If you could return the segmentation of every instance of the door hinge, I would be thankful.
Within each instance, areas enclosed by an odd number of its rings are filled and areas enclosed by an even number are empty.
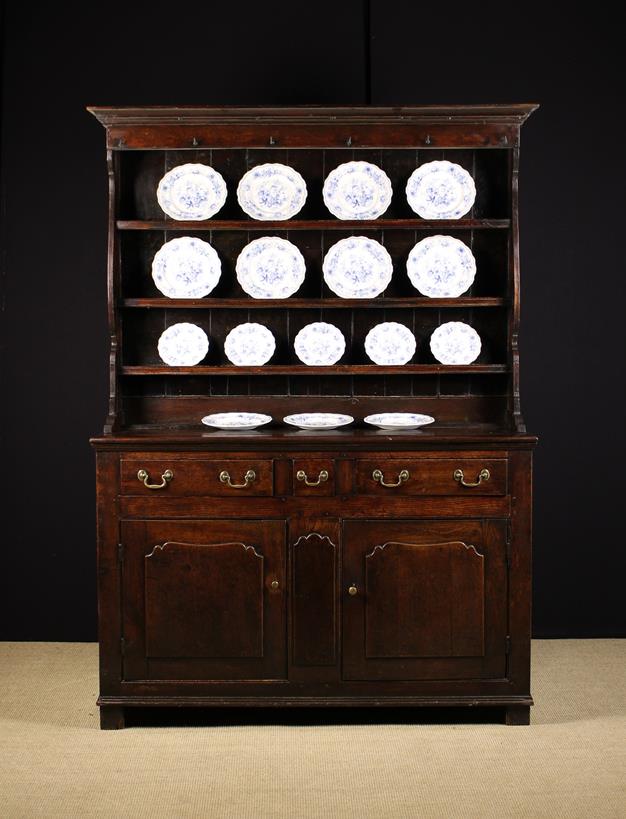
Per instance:
[[[505,638],[505,654],[508,655],[510,654],[511,643],[511,639],[509,635],[508,634]]]
[[[122,657],[126,656],[125,655],[125,638],[121,636],[120,641],[120,652]]]
[[[118,542],[118,562],[121,563],[123,562],[124,554],[124,544],[120,542],[119,544]]]
[[[511,569],[512,562],[511,555],[511,523],[507,523],[506,534],[505,553],[506,551],[506,562],[507,570]]]

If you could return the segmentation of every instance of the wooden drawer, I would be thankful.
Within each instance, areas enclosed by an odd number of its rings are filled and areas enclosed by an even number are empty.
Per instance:
[[[355,488],[358,493],[369,495],[459,495],[463,496],[482,495],[505,495],[507,491],[507,459],[426,459],[395,459],[381,457],[374,460],[365,460],[356,462]]]
[[[121,459],[121,495],[154,495],[235,497],[268,496],[273,495],[273,463],[272,459],[227,459],[223,460],[182,458],[177,456],[160,459]],[[156,487],[151,489],[146,484]]]

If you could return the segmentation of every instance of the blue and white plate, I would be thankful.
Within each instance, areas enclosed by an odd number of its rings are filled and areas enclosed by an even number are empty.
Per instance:
[[[217,253],[209,243],[197,238],[184,236],[167,241],[155,254],[152,265],[152,276],[156,286],[165,296],[172,298],[202,298],[211,292],[219,281],[221,274],[221,263]]]
[[[392,185],[386,173],[376,165],[363,161],[352,161],[340,165],[327,175],[322,192],[325,205],[332,214],[341,220],[376,219],[388,209],[392,196]]]
[[[328,286],[334,293],[343,298],[372,298],[383,292],[391,280],[393,272],[393,262],[388,252],[379,242],[366,237],[358,236],[342,239],[330,248],[323,261],[323,276]]]
[[[481,340],[477,331],[465,322],[452,322],[442,323],[432,334],[430,340],[430,349],[436,360],[445,365],[469,365],[477,359],[481,351]]]
[[[251,430],[271,422],[273,417],[267,415],[258,413],[240,412],[222,412],[208,415],[202,418],[202,423],[207,426],[223,430],[238,431],[242,431]]]
[[[389,413],[380,413],[366,416],[363,420],[367,423],[385,430],[404,430],[415,429],[433,423],[435,419],[428,415],[414,413],[400,412],[391,412]]]
[[[408,363],[414,355],[416,350],[416,340],[412,332],[405,326],[396,322],[384,322],[377,325],[370,330],[365,339],[365,350],[368,357],[375,363],[379,365],[402,365]]]
[[[267,236],[256,239],[246,245],[237,258],[236,267],[237,278],[244,291],[253,298],[262,299],[284,299],[295,293],[301,286],[305,278],[306,267],[304,258],[297,247],[285,239]]]
[[[474,180],[468,172],[459,165],[445,160],[428,162],[420,166],[411,174],[406,187],[406,194],[409,205],[420,217],[431,220],[442,219],[458,219],[465,215],[473,206],[476,195]]]
[[[210,166],[196,163],[188,163],[174,168],[167,172],[159,182],[157,190],[157,200],[163,211],[172,218],[179,221],[193,221],[209,219],[223,207],[227,197],[227,188],[223,177]]]
[[[299,172],[288,166],[278,163],[266,163],[250,169],[240,180],[237,190],[237,199],[243,211],[255,220],[286,220],[291,218],[301,210],[307,198],[307,190],[305,181]]]
[[[307,325],[299,331],[294,340],[294,348],[297,356],[304,363],[311,366],[326,366],[334,364],[342,357],[345,351],[345,338],[339,329],[333,325],[325,322],[315,322]]]
[[[228,359],[237,366],[261,366],[268,362],[275,352],[276,346],[275,338],[268,328],[257,323],[243,323],[233,328],[226,337],[224,345],[224,351]]]
[[[423,295],[433,298],[455,298],[466,292],[473,283],[476,272],[476,261],[469,247],[461,241],[449,236],[438,235],[425,238],[416,244],[410,252],[407,262],[407,273],[412,284]]]
[[[345,414],[327,413],[315,412],[313,413],[303,413],[288,415],[283,418],[284,423],[306,430],[331,430],[341,426],[348,425],[354,421],[353,417]]]
[[[171,325],[161,335],[158,342],[158,352],[161,359],[169,366],[193,366],[198,364],[206,357],[209,347],[209,340],[204,330],[196,325],[184,322]]]

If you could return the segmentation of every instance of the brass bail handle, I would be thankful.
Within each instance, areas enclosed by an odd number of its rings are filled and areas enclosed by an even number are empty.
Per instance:
[[[308,476],[304,470],[300,470],[296,473],[296,477],[298,481],[304,482],[305,486],[314,487],[318,486],[322,483],[328,481],[329,477],[328,470],[322,469],[319,473],[317,479],[313,480],[309,480]]]
[[[161,476],[161,483],[157,484],[153,484],[149,483],[149,473],[144,469],[140,469],[137,474],[138,480],[142,482],[145,487],[152,490],[164,489],[173,478],[175,473],[170,469],[166,469]]]
[[[410,475],[409,471],[407,469],[403,469],[399,472],[397,482],[385,482],[383,472],[379,469],[375,469],[372,474],[372,479],[377,482],[382,486],[390,488],[398,487],[409,479]]]
[[[231,483],[231,478],[229,472],[225,470],[219,473],[219,478],[220,482],[227,484],[229,487],[237,489],[243,489],[249,486],[256,478],[256,474],[254,470],[248,469],[244,476],[244,483],[240,484]]]
[[[489,469],[484,468],[479,472],[477,480],[473,482],[465,480],[463,470],[461,469],[456,469],[453,474],[454,480],[458,482],[465,487],[475,487],[480,485],[484,481],[488,481],[491,477]]]

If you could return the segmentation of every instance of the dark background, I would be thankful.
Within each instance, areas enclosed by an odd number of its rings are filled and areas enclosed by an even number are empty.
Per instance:
[[[106,405],[106,182],[103,129],[84,109],[87,104],[363,104],[539,102],[542,106],[523,128],[521,180],[522,324],[522,404],[529,430],[542,436],[535,460],[534,636],[605,636],[626,634],[624,611],[625,551],[621,503],[626,487],[624,455],[624,310],[626,177],[621,52],[616,24],[569,7],[566,16],[549,21],[547,9],[482,2],[474,6],[390,0],[336,0],[178,5],[157,0],[109,5],[73,2],[40,4],[9,0],[4,15],[2,166],[2,356],[0,492],[2,529],[0,567],[0,640],[95,640],[96,633],[94,468],[88,437],[101,431]]]

